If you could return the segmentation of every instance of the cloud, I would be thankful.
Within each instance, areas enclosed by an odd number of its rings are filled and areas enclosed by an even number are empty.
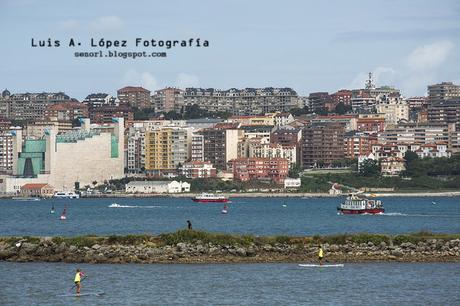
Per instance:
[[[59,24],[59,28],[65,31],[71,31],[80,30],[88,32],[108,32],[120,30],[123,27],[124,23],[122,19],[116,16],[103,16],[88,22],[87,21],[83,22],[75,19],[71,19],[65,20]]]
[[[397,78],[397,71],[390,67],[379,66],[372,70],[372,77],[375,85],[389,85],[394,84]],[[354,89],[360,88],[364,88],[365,83],[368,78],[368,73],[360,72],[353,80],[348,87]]]
[[[127,72],[126,72],[123,78],[121,86],[141,86],[153,92],[154,91],[159,89],[159,87],[158,83],[156,79],[151,73],[147,72],[139,72],[135,70],[131,70]]]
[[[199,79],[197,76],[184,73],[179,73],[176,81],[176,85],[178,88],[197,87],[199,86]]]
[[[114,31],[120,30],[123,26],[123,22],[119,17],[115,16],[106,16],[98,18],[97,19],[90,23],[90,29],[94,31],[99,31],[103,32]]]
[[[393,64],[398,68],[380,66],[372,70],[374,82],[376,86],[389,85],[394,86],[401,89],[403,95],[408,96],[421,95],[426,93],[427,85],[439,82],[438,75],[440,71],[445,65],[450,56],[453,52],[455,45],[450,41],[440,41],[425,45],[416,48],[398,63]],[[349,88],[363,88],[365,80],[368,78],[368,74],[364,72],[360,72],[352,81]]]
[[[438,67],[443,64],[455,46],[452,42],[448,41],[440,41],[429,45],[425,45],[415,49],[406,59],[406,63],[409,68],[415,70],[427,70],[434,69]]]

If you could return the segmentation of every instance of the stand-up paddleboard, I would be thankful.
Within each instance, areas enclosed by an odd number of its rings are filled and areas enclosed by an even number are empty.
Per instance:
[[[86,292],[78,294],[74,293],[70,293],[61,295],[58,296],[62,297],[76,297],[93,296],[101,296],[105,294],[105,293],[101,291],[102,292]]]
[[[299,264],[300,267],[344,267],[344,264],[325,264],[321,265],[317,264]]]

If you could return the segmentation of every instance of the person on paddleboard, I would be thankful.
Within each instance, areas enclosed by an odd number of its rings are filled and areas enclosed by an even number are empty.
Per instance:
[[[81,278],[84,277],[84,273],[79,269],[77,267],[75,276],[74,281],[76,288],[76,293],[79,294],[80,294],[81,286]]]
[[[322,265],[323,258],[324,256],[323,249],[321,244],[319,244],[318,247],[318,253],[319,265]]]

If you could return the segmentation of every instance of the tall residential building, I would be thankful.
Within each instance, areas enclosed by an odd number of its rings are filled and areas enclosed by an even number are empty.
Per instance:
[[[375,109],[376,107],[376,113],[383,114],[385,115],[385,123],[388,125],[395,125],[401,122],[409,122],[409,107],[406,101],[398,95],[385,95],[383,94],[378,96],[377,95]]]
[[[345,105],[351,105],[352,92],[351,90],[343,89],[338,91],[337,92],[330,95],[330,96],[333,102],[334,100],[335,105],[342,103]]]
[[[154,95],[152,97],[152,103],[156,113],[165,112],[175,111],[175,112],[179,113],[183,111],[184,101],[184,91],[180,89],[168,87],[163,89],[155,91]]]
[[[191,161],[204,161],[204,136],[196,133],[194,133],[193,135],[192,133],[191,150]]]
[[[361,155],[367,155],[371,153],[372,149],[372,145],[377,144],[377,134],[375,133],[372,134],[363,132],[357,132],[353,131],[351,132],[347,132],[344,137],[344,142],[345,158],[353,159],[357,158]]]
[[[138,109],[151,108],[151,102],[150,91],[141,87],[126,86],[128,87],[121,88],[117,92],[117,96],[121,104],[127,104],[133,107],[140,108]]]
[[[230,160],[238,157],[238,142],[244,137],[244,131],[239,129],[238,130],[239,124],[231,123],[219,123],[214,127],[201,130],[197,133],[203,135],[204,145],[204,161],[210,161],[217,169],[226,170],[227,162]]]
[[[12,174],[13,170],[13,135],[14,131],[3,131],[5,132],[0,132],[0,174]]]
[[[455,132],[455,124],[429,123],[424,124],[412,123],[405,124],[399,124],[398,126],[387,129],[385,131],[378,134],[378,143],[404,143],[425,144],[441,142],[449,143],[449,140],[451,132]]]
[[[175,127],[163,127],[163,128],[145,131],[145,169],[148,174],[155,176],[161,176],[175,171],[179,165],[183,164],[188,160],[190,155],[189,150],[191,142],[191,130],[187,128]]]
[[[48,106],[54,104],[64,102],[72,101],[69,96],[61,92],[55,93],[26,93],[10,94],[9,91],[4,91],[1,99],[0,100],[0,115],[4,116],[12,120],[32,120],[43,119],[45,115],[45,111]]]
[[[456,85],[451,82],[443,82],[439,84],[429,85],[428,88],[428,94],[429,104],[431,105],[437,103],[443,102],[453,98],[460,98],[460,85]]]
[[[184,95],[184,105],[190,105],[196,104],[201,108],[213,112],[228,112],[234,115],[255,115],[279,111],[284,112],[300,106],[300,101],[296,92],[290,88],[275,88],[270,87],[266,88],[252,88],[238,89],[234,88],[227,90],[217,90],[212,88],[208,89],[196,88],[186,88]]]
[[[287,159],[281,158],[238,158],[230,161],[233,172],[234,178],[243,181],[265,179],[269,179],[278,184],[283,184],[288,174],[289,168]]]
[[[312,111],[316,112],[320,111],[326,107],[326,103],[327,103],[333,100],[332,99],[329,94],[328,92],[312,92],[314,93],[310,93],[308,98],[309,100],[310,106]]]
[[[115,118],[111,124],[102,126],[91,125],[89,119],[84,119],[80,129],[57,135],[54,129],[46,130],[42,138],[38,139],[23,139],[21,129],[13,132],[13,176],[5,176],[1,178],[0,187],[0,192],[13,193],[20,193],[20,187],[29,183],[45,183],[51,185],[57,190],[71,190],[95,183],[102,183],[106,180],[123,178],[124,174],[124,127],[123,118]]]
[[[313,123],[303,128],[302,135],[302,143],[301,152],[302,156],[301,163],[304,168],[309,168],[319,166],[322,164],[327,165],[331,164],[333,161],[345,158],[343,146],[344,142],[345,126],[341,123]]]
[[[130,127],[128,132],[127,147],[127,157],[126,166],[128,173],[143,173],[145,170],[145,128],[138,128]]]
[[[460,126],[460,97],[454,98],[444,101],[433,103],[428,107],[428,122],[435,122],[447,124],[448,123],[454,123]]]

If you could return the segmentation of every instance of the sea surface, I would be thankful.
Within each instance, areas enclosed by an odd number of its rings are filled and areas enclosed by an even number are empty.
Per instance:
[[[70,236],[88,234],[108,235],[115,234],[157,234],[175,231],[186,227],[186,220],[191,220],[194,229],[209,231],[261,235],[307,235],[367,232],[392,234],[425,231],[448,233],[460,233],[460,197],[388,197],[383,199],[386,212],[382,215],[338,215],[336,207],[344,198],[232,198],[228,206],[228,214],[221,214],[223,205],[218,203],[205,204],[192,202],[189,198],[165,198],[145,198],[139,199],[127,198],[83,199],[70,200],[54,199],[38,201],[26,201],[0,200],[0,236]],[[67,220],[61,221],[58,216],[67,206]],[[50,215],[50,209],[54,205],[56,213]]]
[[[0,305],[263,305],[460,305],[459,263],[390,263],[346,264],[341,268],[303,268],[295,264],[213,264],[195,265],[167,264],[143,265],[133,264],[111,265],[100,264],[96,265],[83,264],[78,266],[89,276],[82,283],[82,293],[98,293],[98,295],[74,297],[69,294],[73,284],[75,264],[55,263],[14,263],[0,262],[0,274],[3,280],[0,289]]]

